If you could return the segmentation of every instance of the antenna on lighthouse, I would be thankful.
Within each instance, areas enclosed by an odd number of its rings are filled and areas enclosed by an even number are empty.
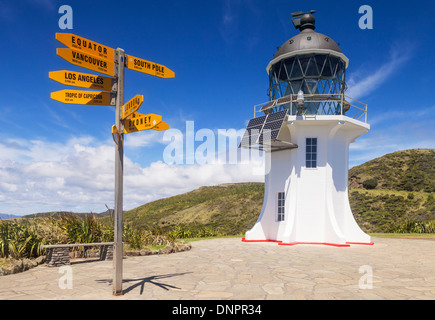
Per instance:
[[[315,10],[311,10],[311,11],[305,13],[301,11],[296,11],[298,12],[291,13],[292,17],[292,21],[295,28],[298,29],[301,27],[301,18],[306,14],[311,14],[311,15],[315,13],[316,12]]]

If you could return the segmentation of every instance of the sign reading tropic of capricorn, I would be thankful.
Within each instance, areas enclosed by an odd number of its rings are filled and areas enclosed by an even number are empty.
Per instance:
[[[115,106],[116,116],[115,123],[112,127],[112,134],[116,144],[115,155],[115,201],[114,252],[113,295],[122,295],[122,225],[123,203],[123,148],[124,134],[152,129],[158,131],[169,130],[169,125],[163,121],[161,115],[152,114],[144,114],[137,112],[143,102],[143,95],[137,95],[124,104],[124,72],[125,68],[162,78],[175,78],[175,73],[165,66],[126,54],[122,48],[114,49],[79,36],[68,33],[56,33],[56,39],[68,48],[57,48],[57,55],[74,65],[95,71],[107,76],[103,76],[64,70],[49,72],[49,78],[62,84],[92,90],[74,90],[66,89],[51,93],[51,99],[70,104],[109,106]]]

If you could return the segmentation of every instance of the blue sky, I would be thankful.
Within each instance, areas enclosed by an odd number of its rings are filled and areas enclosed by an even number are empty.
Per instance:
[[[214,134],[218,140],[218,130],[243,130],[252,115],[254,105],[267,101],[268,76],[265,69],[277,48],[297,33],[291,22],[290,12],[316,10],[316,31],[328,35],[338,43],[351,62],[347,71],[348,95],[368,104],[368,121],[371,125],[371,131],[357,140],[350,148],[350,167],[391,152],[413,148],[435,148],[435,108],[433,84],[433,56],[435,27],[431,18],[435,5],[427,1],[414,1],[410,7],[391,1],[343,1],[221,0],[199,1],[195,0],[139,1],[110,1],[0,0],[1,71],[0,134],[0,212],[18,215],[44,211],[69,210],[80,212],[102,212],[106,204],[113,207],[114,146],[110,132],[115,116],[113,107],[67,105],[50,99],[50,92],[69,88],[48,78],[48,71],[66,70],[96,73],[70,64],[56,55],[56,48],[65,47],[55,40],[55,32],[69,32],[114,48],[121,47],[128,54],[165,65],[176,73],[175,79],[161,79],[126,69],[125,100],[142,93],[144,102],[139,112],[161,114],[174,133],[181,132],[186,150],[186,122],[194,125],[194,133]],[[170,142],[164,132],[146,131],[126,136],[124,186],[124,206],[127,210],[150,201],[188,191],[204,185],[214,185],[227,182],[262,181],[261,175],[254,174],[248,165],[225,163],[216,155],[216,162],[187,164],[190,155],[184,149],[182,163],[168,164],[163,159]],[[359,29],[359,6],[368,4],[373,8],[374,25],[372,30]],[[60,30],[58,8],[66,3],[73,8],[73,30]],[[216,154],[227,149],[215,140]],[[197,141],[194,150],[203,142]]]

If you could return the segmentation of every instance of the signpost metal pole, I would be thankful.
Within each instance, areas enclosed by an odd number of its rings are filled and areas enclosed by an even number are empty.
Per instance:
[[[118,130],[118,139],[115,149],[115,193],[114,236],[114,246],[113,265],[114,269],[113,278],[113,295],[122,295],[123,244],[122,245],[123,222],[123,155],[124,133],[124,127],[122,119],[122,107],[124,103],[124,77],[125,53],[123,49],[118,48],[115,53],[115,59],[118,63],[116,68],[118,68],[117,81],[116,114],[116,126]]]

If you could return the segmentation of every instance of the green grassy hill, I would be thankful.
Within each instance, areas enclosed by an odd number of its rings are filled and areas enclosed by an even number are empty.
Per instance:
[[[365,232],[388,232],[399,231],[407,226],[411,223],[424,223],[435,220],[435,202],[433,193],[435,192],[435,150],[429,149],[417,149],[397,152],[383,156],[351,169],[349,173],[350,193],[350,201],[354,217]],[[161,228],[171,230],[177,225],[195,232],[201,229],[208,228],[226,234],[241,234],[250,229],[256,221],[261,211],[264,191],[264,183],[239,183],[200,188],[194,191],[149,203],[124,213],[125,223],[137,226],[157,226]],[[364,183],[369,180],[376,180],[376,185]]]
[[[259,215],[262,205],[264,188],[264,184],[260,183],[240,183],[238,184],[225,184],[217,186],[207,187],[202,187],[196,190],[183,194],[155,201],[144,205],[124,213],[124,220],[125,224],[129,224],[147,226],[156,226],[161,228],[170,230],[177,226],[181,226],[194,232],[206,228],[226,234],[241,234],[253,226]]]
[[[351,207],[356,220],[365,232],[435,232],[435,149],[414,149],[392,153],[352,168],[349,172],[349,195]],[[124,224],[140,228],[156,228],[170,231],[179,226],[184,230],[189,230],[194,234],[206,230],[229,235],[243,234],[253,226],[261,213],[264,191],[264,183],[239,183],[207,187],[203,187],[187,193],[151,202],[124,213]],[[40,217],[55,217],[72,214],[63,212],[53,212],[26,216],[23,218]],[[107,212],[96,215],[102,222],[112,224],[113,220]],[[88,214],[73,214],[84,217]]]
[[[353,213],[360,226],[367,232],[389,232],[409,228],[413,231],[417,231],[430,221],[435,221],[435,202],[434,198],[435,188],[435,149],[412,149],[392,153],[375,159],[353,168],[349,171],[350,183],[350,201]]]
[[[358,188],[362,188],[364,183],[369,180],[373,180],[376,186],[375,189],[404,191],[435,192],[435,149],[412,149],[409,150],[394,152],[367,162],[361,165],[352,168],[349,172],[349,176],[352,182],[351,187]]]

